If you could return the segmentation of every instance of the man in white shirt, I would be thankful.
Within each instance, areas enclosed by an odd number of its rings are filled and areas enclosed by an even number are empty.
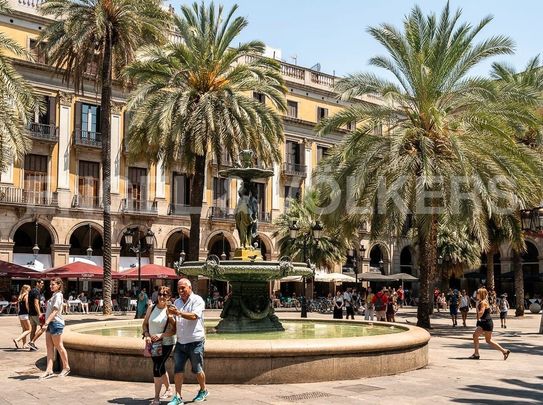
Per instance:
[[[205,376],[203,368],[203,364],[205,335],[204,318],[203,314],[205,307],[204,300],[199,296],[193,293],[191,283],[188,279],[184,278],[178,281],[178,290],[180,298],[175,301],[174,305],[169,306],[169,313],[176,316],[177,326],[177,341],[174,354],[175,370],[175,377],[174,377],[176,392],[168,405],[180,405],[184,404],[181,394],[181,391],[184,378],[184,370],[187,360],[190,360],[192,372],[196,374],[200,389],[193,402],[200,402],[205,400],[208,395],[205,382]]]

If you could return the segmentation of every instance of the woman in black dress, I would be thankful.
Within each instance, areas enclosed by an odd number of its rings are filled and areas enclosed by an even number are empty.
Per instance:
[[[343,317],[343,310],[344,302],[342,293],[338,290],[336,293],[336,295],[333,300],[334,304],[333,313],[333,318],[336,319],[342,319]]]
[[[477,360],[480,358],[479,351],[479,337],[484,333],[485,340],[491,347],[499,351],[503,354],[504,360],[507,360],[511,350],[506,350],[497,343],[492,340],[493,322],[490,314],[491,310],[488,298],[488,291],[484,288],[480,288],[477,292],[477,304],[476,308],[477,312],[477,327],[473,334],[474,354],[468,358]]]

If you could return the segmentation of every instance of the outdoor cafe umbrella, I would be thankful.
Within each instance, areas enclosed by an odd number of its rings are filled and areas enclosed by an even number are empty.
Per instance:
[[[24,279],[31,278],[39,278],[42,273],[38,271],[16,264],[0,260],[0,277],[20,278]]]
[[[390,276],[393,277],[393,278],[401,281],[401,286],[403,290],[404,285],[404,281],[411,281],[418,280],[418,278],[411,275],[411,274],[400,272],[401,273],[396,273]]]
[[[315,276],[315,281],[318,282],[356,282],[355,278],[345,274],[332,272],[333,273],[317,273]]]
[[[55,277],[66,278],[73,278],[80,279],[78,278],[93,279],[103,279],[103,268],[95,265],[80,261],[76,261],[71,263],[64,265],[48,270],[43,273],[46,277],[51,278]]]
[[[177,275],[174,269],[168,267],[155,264],[147,264],[141,267],[141,271],[139,275],[141,279],[177,279],[181,277]],[[127,279],[138,279],[138,269],[137,267],[130,270],[120,273],[115,274],[114,278]]]
[[[382,273],[378,272],[366,272],[358,275],[358,279],[364,281],[373,281],[377,282],[386,281],[394,281],[399,280],[394,276],[396,275],[392,276],[383,275]]]

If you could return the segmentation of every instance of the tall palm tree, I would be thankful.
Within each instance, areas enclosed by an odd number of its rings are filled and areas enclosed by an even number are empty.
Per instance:
[[[295,200],[291,200],[288,210],[281,214],[273,223],[277,228],[272,236],[275,238],[279,237],[278,242],[280,249],[280,255],[290,256],[298,261],[304,261],[304,254],[306,255],[305,260],[309,259],[319,268],[326,268],[331,269],[335,264],[340,263],[345,259],[346,253],[349,248],[348,239],[343,236],[338,230],[324,229],[321,236],[318,240],[313,237],[312,232],[312,226],[321,219],[317,208],[319,203],[317,192],[309,190],[305,195],[301,201]],[[298,237],[294,239],[290,237],[290,227],[295,222],[300,229],[300,233],[306,237]]]
[[[513,86],[521,91],[536,92],[540,97],[540,104],[543,100],[543,70],[541,66],[539,57],[534,57],[528,63],[522,72],[518,72],[511,66],[501,63],[494,63],[492,66],[492,76],[501,86],[508,87]],[[524,236],[519,225],[513,239],[517,243],[513,243],[513,264],[516,307],[515,316],[524,316],[524,278],[521,255],[524,250]],[[511,124],[515,131],[517,141],[539,152],[541,157],[543,150],[543,117],[540,116],[538,121],[529,123],[529,125],[519,125],[519,123],[514,121]]]
[[[234,158],[243,149],[252,149],[260,161],[267,164],[281,159],[279,145],[283,138],[282,120],[278,112],[286,109],[285,88],[278,62],[262,56],[265,46],[261,41],[252,41],[234,46],[235,39],[248,24],[246,18],[234,17],[237,5],[225,14],[222,6],[217,7],[212,3],[208,6],[195,3],[191,6],[181,6],[181,15],[174,18],[174,25],[178,38],[165,46],[148,46],[126,70],[127,76],[139,84],[129,100],[129,109],[135,113],[129,131],[129,148],[132,154],[156,162],[162,162],[166,168],[175,162],[191,175],[190,216],[191,221],[188,260],[198,260],[202,203],[205,186],[204,182],[208,152],[214,153],[220,164],[224,151]],[[253,91],[265,95],[266,105],[253,98]]]
[[[35,97],[33,96],[32,89],[15,69],[10,61],[9,54],[30,59],[30,54],[15,41],[11,39],[4,34],[0,32],[0,151],[0,171],[4,170],[12,158],[21,158],[30,148],[31,143],[26,134],[26,129],[32,113],[37,106]],[[7,0],[0,0],[0,14],[8,14],[12,11],[8,5]]]
[[[341,192],[329,189],[329,197],[339,198],[339,208],[327,220],[348,227],[357,227],[364,215],[370,215],[372,237],[400,234],[409,214],[413,214],[412,221],[419,248],[420,287],[417,325],[430,328],[429,312],[431,304],[430,282],[436,272],[438,249],[438,228],[441,223],[453,223],[464,226],[483,245],[487,244],[486,222],[492,214],[507,207],[521,207],[541,199],[541,177],[543,167],[537,153],[516,143],[511,132],[509,122],[532,123],[537,120],[535,109],[538,97],[533,90],[522,93],[514,86],[498,86],[493,80],[468,75],[472,68],[489,57],[513,52],[512,40],[499,35],[477,43],[480,32],[492,20],[489,16],[476,25],[460,23],[461,11],[451,12],[447,3],[439,17],[434,14],[425,16],[417,6],[405,17],[402,31],[386,23],[367,30],[386,50],[389,56],[374,57],[369,61],[373,65],[385,69],[395,80],[385,80],[373,74],[362,73],[351,75],[339,81],[337,89],[344,100],[370,93],[377,94],[384,100],[384,104],[357,104],[320,123],[318,130],[324,133],[353,121],[360,123],[355,131],[348,134],[327,162]],[[383,135],[374,135],[374,127],[389,126]],[[494,181],[500,179],[497,193]]]
[[[104,304],[103,309],[104,315],[112,312],[111,243],[111,133],[110,119],[112,90],[114,78],[119,78],[123,68],[134,59],[136,50],[143,45],[163,40],[170,15],[161,8],[162,0],[47,0],[39,6],[42,13],[55,19],[44,31],[41,36],[50,63],[61,73],[68,84],[72,82],[76,91],[83,91],[85,80],[93,80],[101,93],[101,111],[100,126],[102,141],[102,170],[104,245],[103,252],[104,281],[103,292]],[[96,74],[87,74],[88,67],[93,64],[97,65]]]

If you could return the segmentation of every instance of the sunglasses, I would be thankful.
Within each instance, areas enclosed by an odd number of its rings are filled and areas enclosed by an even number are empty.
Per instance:
[[[158,293],[158,296],[161,297],[169,297],[170,295],[171,294],[163,293]]]

